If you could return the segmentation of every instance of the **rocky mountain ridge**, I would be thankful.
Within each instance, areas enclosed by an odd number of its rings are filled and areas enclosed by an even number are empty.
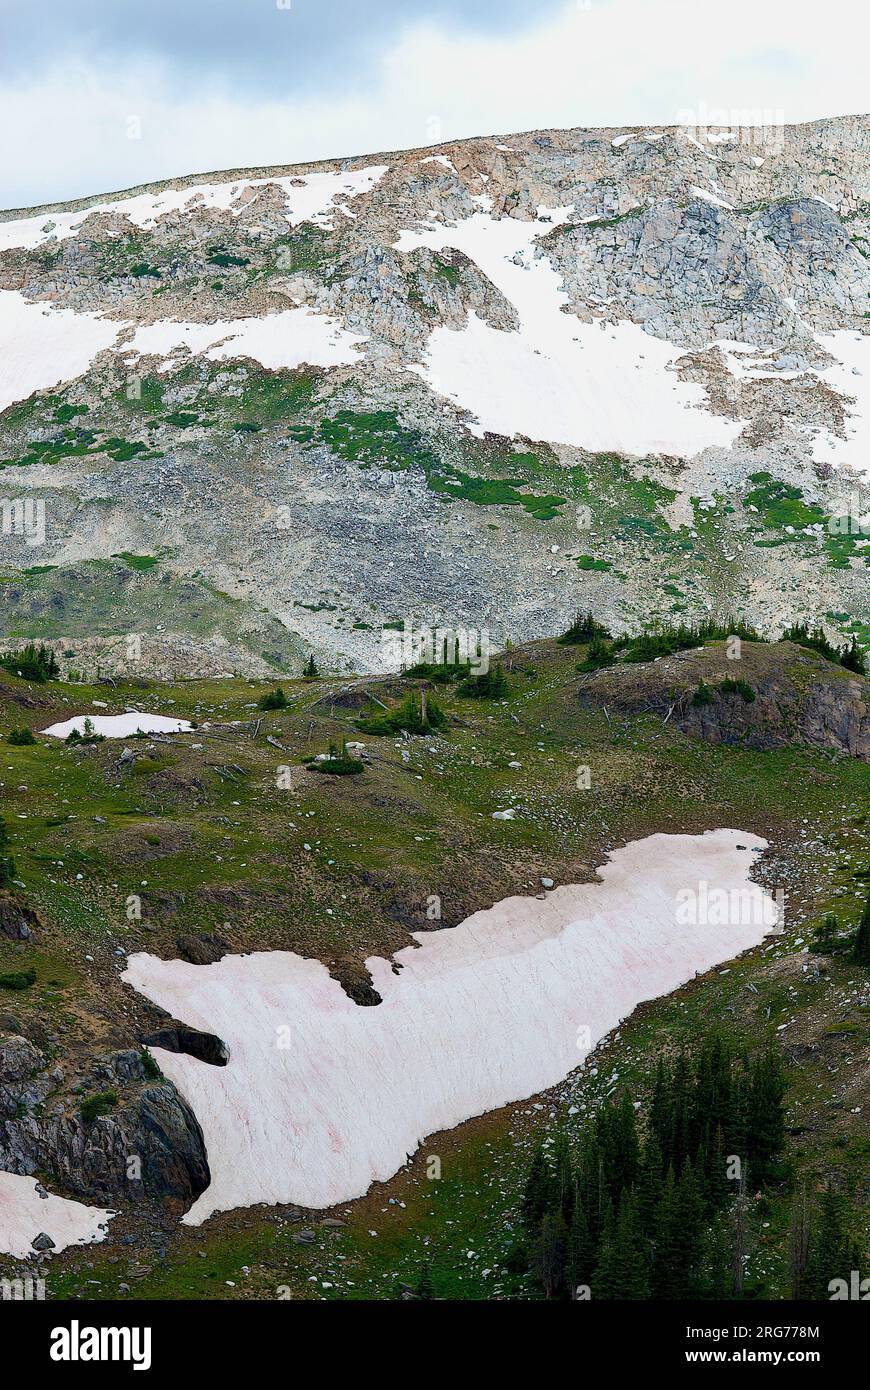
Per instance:
[[[336,669],[382,670],[384,631],[404,622],[489,631],[497,644],[553,632],[577,607],[592,607],[617,632],[653,619],[737,610],[767,632],[804,617],[835,633],[867,632],[869,337],[865,332],[870,286],[870,119],[853,117],[764,131],[584,130],[538,132],[320,164],[168,181],[106,198],[0,216],[0,462],[7,504],[0,551],[0,629],[11,645],[34,635],[55,645],[68,672],[185,675],[298,670],[309,651]]]

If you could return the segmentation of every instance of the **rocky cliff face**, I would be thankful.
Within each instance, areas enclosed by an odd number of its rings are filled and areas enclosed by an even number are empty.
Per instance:
[[[231,171],[0,220],[0,458],[5,496],[0,623],[54,640],[68,668],[189,674],[295,669],[309,649],[346,668],[381,669],[383,628],[404,618],[520,639],[554,631],[577,606],[592,607],[617,630],[650,618],[739,608],[766,630],[799,616],[845,632],[866,621],[870,336],[865,333],[870,289],[870,120],[846,118],[776,131],[588,130],[542,132],[290,169]]]
[[[50,1065],[42,1051],[25,1037],[0,1035],[0,1170],[23,1175],[46,1172],[67,1191],[90,1198],[135,1200],[172,1197],[188,1200],[205,1191],[210,1179],[202,1132],[189,1106],[168,1080],[146,1086],[141,1055],[135,1051],[119,1053],[103,1060],[94,1076],[96,1081],[120,1087],[117,1109],[87,1121],[68,1097],[64,1098],[65,1078],[63,1065]]]
[[[728,660],[725,644],[717,643],[691,651],[681,652],[642,667],[624,666],[582,677],[579,699],[587,707],[604,707],[625,714],[656,714],[682,728],[688,734],[711,742],[765,749],[801,744],[832,750],[870,762],[870,681],[828,662],[814,652],[785,643],[769,647],[743,642],[739,660]]]

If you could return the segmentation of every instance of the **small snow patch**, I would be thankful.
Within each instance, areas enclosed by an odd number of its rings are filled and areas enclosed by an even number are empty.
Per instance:
[[[0,1251],[17,1259],[23,1259],[37,1252],[44,1255],[53,1250],[58,1252],[70,1246],[96,1242],[105,1239],[107,1223],[116,1213],[62,1198],[52,1194],[42,1195],[38,1189],[41,1185],[33,1178],[0,1171]]]
[[[138,733],[178,733],[192,731],[192,725],[187,721],[154,714],[131,711],[124,714],[112,716],[79,716],[61,723],[57,723],[42,731],[46,735],[65,739],[74,729],[80,734],[84,734],[86,721],[90,723],[93,733],[110,739],[130,737]]]

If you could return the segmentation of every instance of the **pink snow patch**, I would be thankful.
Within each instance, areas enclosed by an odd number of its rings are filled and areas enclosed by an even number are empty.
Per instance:
[[[131,711],[124,714],[111,716],[82,715],[46,728],[43,734],[65,739],[75,728],[83,736],[86,723],[90,723],[93,733],[108,738],[120,738],[131,737],[137,733],[178,733],[191,731],[193,726],[187,721],[160,715]]]
[[[137,991],[192,1026],[221,1036],[230,1050],[226,1067],[208,1066],[189,1056],[154,1050],[162,1069],[191,1103],[204,1132],[213,1182],[183,1219],[197,1226],[214,1212],[266,1202],[323,1208],[358,1196],[396,1172],[427,1135],[454,1127],[474,1115],[544,1091],[582,1064],[588,1051],[644,1000],[668,994],[687,980],[759,943],[777,922],[774,901],[748,876],[765,840],[726,828],[698,836],[657,834],[614,851],[595,882],[558,888],[544,897],[511,897],[449,929],[414,934],[414,942],[388,959],[373,957],[366,962],[382,1003],[366,1008],[351,1001],[321,962],[283,951],[229,957],[205,967],[138,954],[130,957],[123,979]]]

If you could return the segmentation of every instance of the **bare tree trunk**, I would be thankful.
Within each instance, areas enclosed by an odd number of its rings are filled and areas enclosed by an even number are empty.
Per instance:
[[[797,1300],[803,1297],[803,1285],[809,1261],[811,1228],[807,1190],[805,1182],[795,1199],[790,1230],[790,1274],[792,1299]]]

